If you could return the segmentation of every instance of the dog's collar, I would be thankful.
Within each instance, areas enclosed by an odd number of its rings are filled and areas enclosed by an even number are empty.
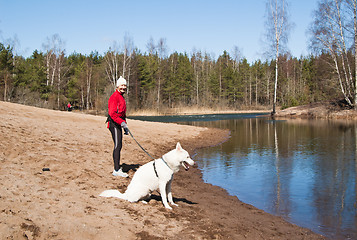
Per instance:
[[[156,163],[155,165],[156,160],[154,160],[153,165],[155,174],[157,177],[158,178],[159,178],[156,168]],[[172,170],[171,168],[164,159],[162,155],[162,157],[160,159],[166,164],[168,168]]]

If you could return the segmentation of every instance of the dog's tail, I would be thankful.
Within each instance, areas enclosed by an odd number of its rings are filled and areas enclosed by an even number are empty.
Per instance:
[[[126,195],[121,193],[117,190],[106,190],[102,192],[99,196],[104,197],[114,197],[122,199],[127,200],[125,196]]]

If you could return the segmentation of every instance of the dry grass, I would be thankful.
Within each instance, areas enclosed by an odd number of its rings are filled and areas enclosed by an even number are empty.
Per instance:
[[[158,112],[157,109],[145,109],[130,111],[129,109],[128,114],[130,116],[153,116],[176,115],[187,115],[210,114],[215,114],[234,113],[238,113],[261,112],[270,112],[271,110],[270,108],[266,107],[261,107],[261,106],[253,109],[245,107],[239,108],[240,109],[220,108],[214,108],[200,107],[195,106],[191,107],[186,107],[168,108],[162,109]]]

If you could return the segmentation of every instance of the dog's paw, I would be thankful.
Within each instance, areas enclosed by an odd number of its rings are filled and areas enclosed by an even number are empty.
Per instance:
[[[148,204],[148,202],[144,200],[140,201],[145,204]]]
[[[179,206],[173,202],[169,203],[174,206]]]
[[[171,210],[172,210],[172,209],[169,205],[164,207],[168,209]]]

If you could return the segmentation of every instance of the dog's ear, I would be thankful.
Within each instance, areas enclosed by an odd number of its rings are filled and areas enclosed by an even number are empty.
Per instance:
[[[178,142],[176,146],[176,150],[181,151],[182,149],[182,148],[179,142]]]

